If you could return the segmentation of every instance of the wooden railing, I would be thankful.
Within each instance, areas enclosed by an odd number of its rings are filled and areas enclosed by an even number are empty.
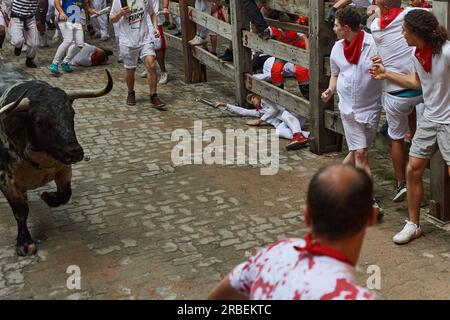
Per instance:
[[[241,8],[239,0],[230,0],[231,18],[230,24],[195,9],[195,0],[180,0],[179,3],[170,2],[170,12],[181,16],[182,38],[167,34],[168,45],[184,52],[183,57],[186,83],[206,82],[206,66],[235,82],[236,86],[236,101],[243,106],[248,91],[256,93],[281,105],[290,111],[294,111],[309,120],[310,140],[310,150],[317,154],[341,150],[343,130],[339,112],[335,110],[333,102],[323,103],[320,98],[321,94],[328,86],[330,73],[329,56],[336,37],[326,23],[326,15],[332,3],[324,0],[265,0],[264,4],[273,9],[288,13],[307,16],[309,20],[309,27],[286,22],[267,19],[270,25],[309,34],[309,50],[303,50],[275,40],[264,41],[249,31],[250,21]],[[310,100],[308,101],[302,97],[277,87],[268,82],[262,81],[252,76],[251,50],[263,52],[292,63],[308,68],[310,72]],[[431,193],[430,214],[441,221],[450,221],[450,184],[445,165],[438,154],[431,162]],[[190,46],[187,41],[193,38],[196,32],[196,23],[233,42],[234,64],[226,63],[203,48]],[[433,0],[434,12],[443,24],[448,27],[450,18],[449,0]]]

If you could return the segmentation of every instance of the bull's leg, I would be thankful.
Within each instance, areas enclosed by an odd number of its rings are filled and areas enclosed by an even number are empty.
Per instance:
[[[25,194],[19,195],[16,192],[14,195],[10,193],[4,193],[12,209],[14,215],[17,222],[18,228],[17,242],[16,247],[16,251],[19,256],[34,255],[37,251],[37,247],[32,239],[27,226],[27,221],[29,210]]]
[[[53,207],[57,207],[63,204],[65,204],[70,200],[72,192],[71,187],[71,183],[72,171],[70,166],[67,166],[55,175],[55,182],[57,186],[57,192],[45,192],[41,194],[41,198],[48,206]]]

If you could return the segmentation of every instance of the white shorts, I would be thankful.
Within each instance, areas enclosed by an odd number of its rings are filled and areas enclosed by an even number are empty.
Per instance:
[[[378,116],[376,120],[372,123],[362,123],[355,120],[354,115],[345,115],[341,114],[342,123],[344,128],[345,136],[349,151],[353,151],[368,148],[372,145],[376,135],[380,114]]]
[[[0,26],[6,27],[6,23],[2,12],[0,9]]]
[[[387,93],[383,93],[382,99],[382,103],[386,113],[386,117],[388,124],[388,133],[390,138],[394,140],[403,140],[409,129],[408,121],[408,117],[412,112],[415,106],[419,104],[423,101],[423,96],[411,97],[398,97]]]
[[[124,63],[124,67],[127,69],[135,69],[137,68],[139,57],[142,61],[148,56],[156,56],[155,50],[153,44],[147,43],[140,47],[136,48],[127,47],[127,46],[120,45],[120,54],[123,59]]]

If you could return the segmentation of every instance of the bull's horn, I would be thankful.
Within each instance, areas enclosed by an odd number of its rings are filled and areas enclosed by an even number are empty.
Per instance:
[[[31,106],[30,101],[28,98],[24,98],[25,94],[26,96],[27,91],[24,91],[18,99],[4,106],[0,109],[0,116],[4,117],[14,111],[20,111],[28,109]]]
[[[112,90],[113,86],[113,80],[111,75],[109,71],[105,70],[107,74],[108,78],[108,83],[105,88],[97,90],[91,90],[87,89],[83,90],[74,90],[66,91],[67,96],[68,95],[69,99],[73,101],[73,100],[83,98],[94,98],[103,96],[107,94]]]

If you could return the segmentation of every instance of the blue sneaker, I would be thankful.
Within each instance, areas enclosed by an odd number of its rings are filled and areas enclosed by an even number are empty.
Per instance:
[[[73,72],[73,70],[68,63],[62,63],[61,66],[65,73],[69,73]]]
[[[57,64],[53,64],[53,62],[50,66],[51,73],[54,75],[60,75],[60,73],[59,68]]]

